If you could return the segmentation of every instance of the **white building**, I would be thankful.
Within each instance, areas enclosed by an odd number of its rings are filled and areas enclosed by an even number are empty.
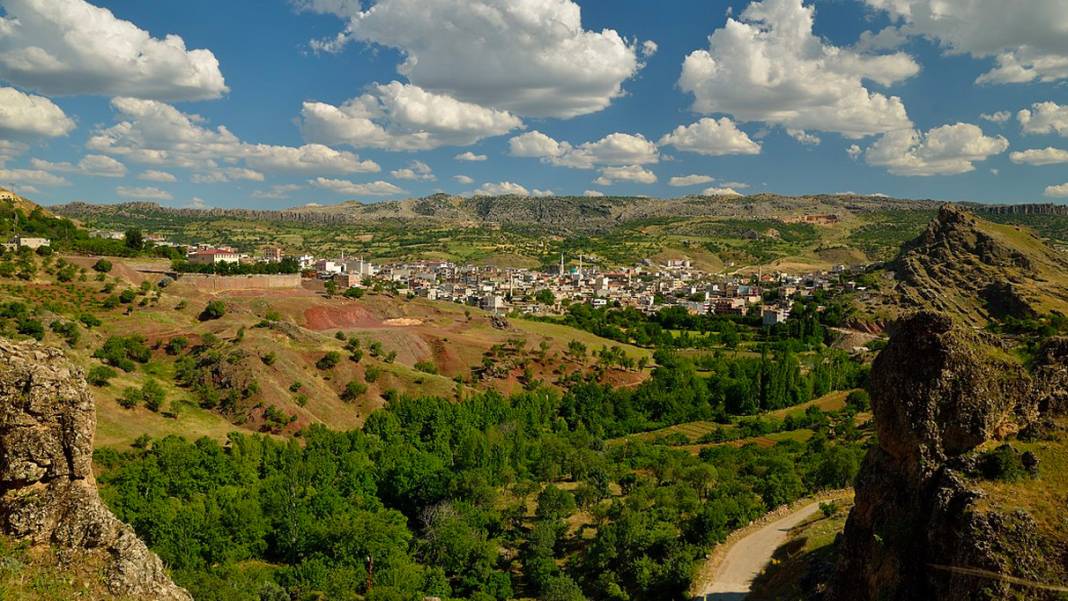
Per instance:
[[[240,257],[239,253],[229,249],[206,248],[195,251],[186,256],[191,263],[198,264],[216,264],[225,263],[236,264],[240,262]]]

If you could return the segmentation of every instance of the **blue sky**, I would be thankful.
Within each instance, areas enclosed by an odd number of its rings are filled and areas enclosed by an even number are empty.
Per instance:
[[[582,195],[797,194],[842,192],[985,202],[1063,202],[1068,193],[1068,7],[1062,0],[1030,0],[1028,10],[1006,15],[1000,0],[764,0],[757,2],[613,0],[296,0],[164,1],[0,0],[0,101],[0,181],[43,203],[154,200],[166,205],[274,208],[356,199],[371,202],[444,192]],[[457,160],[463,152],[483,160]]]

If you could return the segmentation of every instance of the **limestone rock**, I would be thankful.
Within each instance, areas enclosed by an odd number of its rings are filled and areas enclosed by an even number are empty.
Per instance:
[[[0,529],[7,535],[57,547],[76,562],[78,553],[105,550],[110,558],[105,575],[107,588],[114,594],[141,599],[188,601],[192,598],[170,580],[159,557],[152,553],[130,528],[115,517],[100,500],[91,467],[96,410],[82,373],[68,362],[59,351],[32,342],[16,343],[0,339]]]

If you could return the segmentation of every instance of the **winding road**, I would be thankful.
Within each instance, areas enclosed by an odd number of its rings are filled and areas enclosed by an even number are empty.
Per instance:
[[[753,580],[760,574],[771,559],[776,549],[786,542],[789,531],[819,510],[819,502],[812,502],[785,516],[760,527],[732,544],[723,559],[716,568],[711,582],[696,594],[693,599],[703,601],[743,601],[748,594]]]

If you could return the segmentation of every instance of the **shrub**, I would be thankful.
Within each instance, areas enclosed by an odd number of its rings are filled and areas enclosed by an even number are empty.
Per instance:
[[[51,330],[64,338],[69,347],[74,347],[80,339],[80,332],[76,322],[65,322],[58,320],[54,320],[50,325]]]
[[[142,387],[141,392],[141,396],[146,407],[153,412],[159,411],[166,397],[166,392],[158,382],[153,379],[148,379]]]
[[[126,387],[118,400],[118,402],[123,408],[130,409],[140,404],[143,399],[141,390],[135,387]]]
[[[303,384],[302,383],[298,381],[294,381],[289,387],[289,391],[292,392],[297,392],[303,388]]]
[[[118,306],[119,302],[119,298],[115,295],[110,295],[102,301],[102,308],[108,310],[113,309]]]
[[[40,321],[26,317],[20,317],[17,323],[17,332],[22,335],[29,336],[40,342],[44,337],[45,332],[43,324]]]
[[[133,371],[136,367],[134,362],[145,363],[151,358],[151,351],[145,343],[145,337],[138,335],[133,335],[128,337],[116,336],[109,337],[101,347],[93,353],[93,357],[101,360],[107,364],[127,372]]]
[[[276,355],[273,351],[265,354],[261,356],[261,360],[265,365],[270,366],[274,364],[276,360]]]
[[[88,372],[86,377],[88,382],[92,385],[100,387],[109,386],[109,380],[117,376],[117,372],[113,368],[103,365],[99,365],[91,368]]]
[[[430,361],[419,361],[414,364],[414,368],[419,371],[430,374],[437,374],[438,372],[436,365]]]
[[[370,383],[376,382],[381,374],[381,368],[374,366],[369,366],[365,369],[364,378],[365,382]]]
[[[293,398],[296,403],[301,407],[305,407],[307,405],[308,399],[307,395],[303,393],[296,393]]]
[[[354,401],[367,392],[367,385],[352,379],[345,387],[340,396],[341,399],[348,402]]]
[[[344,291],[343,296],[354,299],[360,299],[364,294],[364,289],[357,287],[350,287]]]
[[[386,363],[393,363],[395,360],[397,356],[397,352],[395,351],[389,351],[391,352],[387,353],[383,359]]]
[[[173,356],[177,355],[183,351],[188,346],[189,342],[187,338],[180,336],[176,336],[168,342],[165,348],[166,353]]]
[[[363,356],[363,350],[357,349],[352,351],[349,357],[352,362],[358,363],[362,360]]]
[[[205,321],[218,319],[222,317],[226,314],[226,306],[222,301],[214,300],[208,303],[203,311],[199,314],[198,319],[201,321]]]
[[[122,291],[119,296],[119,301],[124,304],[128,304],[133,302],[136,299],[137,293],[135,290],[127,288]]]
[[[336,332],[334,336],[336,340],[342,341],[346,341],[346,336],[344,332],[340,330]]]
[[[102,324],[101,320],[94,315],[88,313],[84,313],[79,316],[78,320],[87,328],[91,328],[99,326]]]
[[[870,396],[868,392],[864,390],[856,390],[851,392],[850,392],[846,399],[846,405],[851,408],[857,411],[867,411],[870,407]]]
[[[316,362],[316,367],[321,370],[327,370],[333,368],[340,362],[341,356],[339,352],[335,351],[329,351],[321,358]]]
[[[1021,454],[1008,444],[1004,444],[991,451],[986,453],[979,459],[979,468],[985,478],[992,480],[1015,481],[1022,479],[1030,475],[1025,467]]]

